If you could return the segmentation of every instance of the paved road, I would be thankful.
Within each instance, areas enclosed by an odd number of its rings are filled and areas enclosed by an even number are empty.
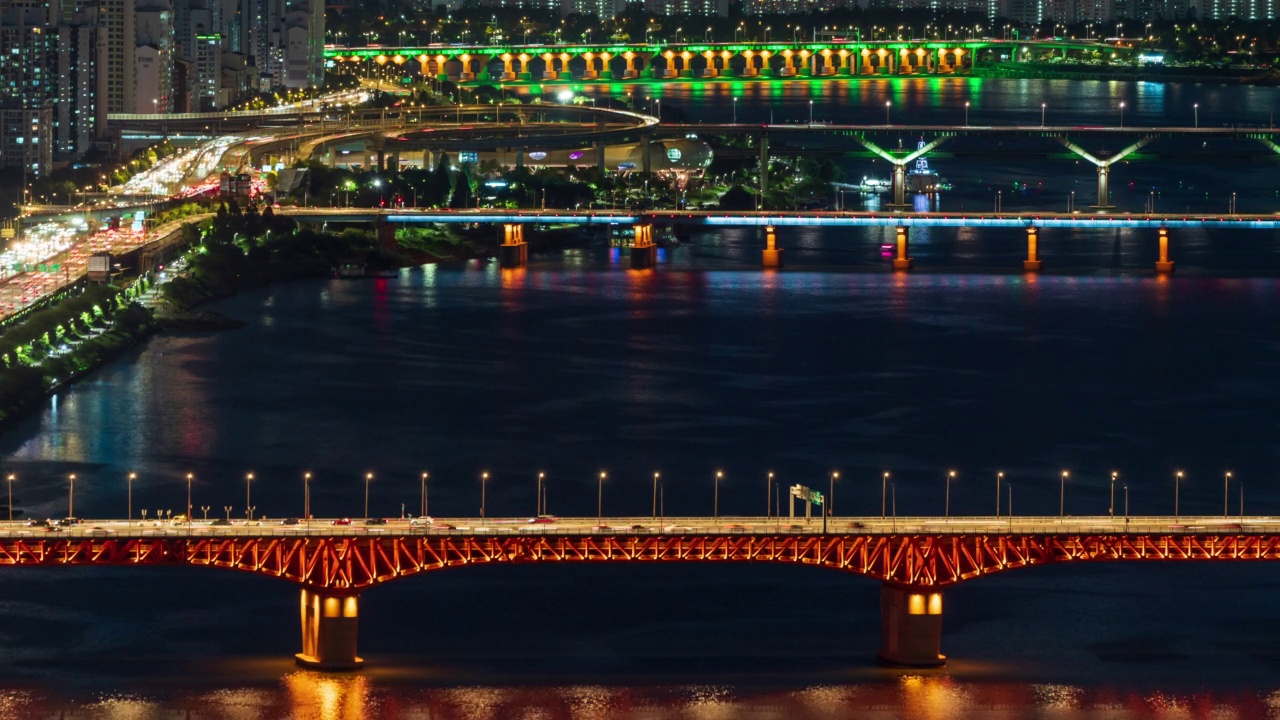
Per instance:
[[[314,519],[308,522],[291,519],[231,520],[229,525],[199,519],[190,524],[168,521],[83,520],[78,524],[54,529],[28,526],[27,521],[0,522],[0,539],[26,538],[197,537],[241,537],[245,538],[309,536],[366,537],[372,535],[423,535],[486,536],[544,534],[549,535],[669,536],[718,534],[733,535],[823,535],[823,519],[745,517],[607,518],[562,518],[538,523],[530,518],[431,518],[426,521],[407,519],[381,519],[382,524],[366,524],[365,519]],[[1240,535],[1280,533],[1280,518],[1255,516],[1135,517],[1086,516],[1082,517],[1000,517],[828,518],[827,534],[858,535],[953,535],[957,534],[1032,535],[1087,534],[1091,535],[1154,534]]]

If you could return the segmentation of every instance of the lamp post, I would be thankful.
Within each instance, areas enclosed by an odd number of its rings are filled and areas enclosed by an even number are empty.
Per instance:
[[[13,508],[12,489],[16,476],[12,473],[7,476],[8,496],[8,520],[11,524],[13,521]]]
[[[74,498],[74,484],[77,476],[73,473],[69,475],[69,503],[68,518],[74,518],[73,504]]]
[[[658,485],[660,477],[660,472],[654,472],[653,477],[653,487],[652,518],[657,519],[657,503]]]
[[[1124,514],[1126,522],[1128,522],[1129,512],[1129,496],[1128,487],[1127,483],[1123,485],[1124,495]]]
[[[767,473],[766,512],[766,519],[772,518],[773,509],[772,502],[772,487],[774,475],[772,471]]]
[[[1229,482],[1232,476],[1232,472],[1227,471],[1224,476],[1224,518],[1226,518],[1228,514],[1228,488]]]
[[[1198,129],[1198,103],[1193,104],[1194,120],[1194,128]]]
[[[957,473],[953,470],[948,472],[946,479],[946,488],[944,510],[944,517],[949,518],[949,509],[950,487],[951,482]]]
[[[485,512],[486,490],[487,481],[489,474],[487,471],[482,473],[482,494],[480,512],[480,514],[482,521],[485,517]]]
[[[187,486],[187,508],[186,517],[188,524],[192,519],[192,485],[194,477],[193,473],[188,472],[186,476]]]
[[[252,512],[250,498],[251,500],[251,484],[254,478],[254,472],[250,472],[246,474],[246,517],[247,521],[252,519],[251,514]]]
[[[885,104],[886,118],[886,126],[890,125],[890,115],[891,101],[886,100]]]
[[[304,511],[303,516],[304,522],[309,522],[311,516],[309,504],[310,505],[309,484],[313,474],[309,471],[304,473]]]
[[[1063,470],[1061,474],[1060,489],[1060,517],[1065,517],[1065,482],[1069,475],[1068,471]]]
[[[882,476],[882,519],[886,518],[886,488],[889,483],[890,473],[886,471]]]
[[[737,125],[736,114],[736,109],[738,98],[734,97],[732,100],[732,124]]]
[[[720,481],[723,476],[723,471],[717,471],[715,475],[714,490],[713,517],[714,519],[718,520],[718,489]]]
[[[1183,476],[1183,472],[1179,470],[1175,474],[1175,520],[1179,519],[1179,510],[1180,482]]]
[[[605,471],[601,471],[599,474],[598,483],[598,510],[597,515],[598,525],[602,523],[602,493],[603,483],[607,475]]]
[[[812,126],[813,124],[813,117],[814,101],[810,99],[809,104],[809,125]]]
[[[997,473],[997,481],[996,485],[997,493],[997,500],[995,517],[999,519],[1000,511],[1001,489],[1001,485],[1004,473],[1002,471]]]
[[[127,477],[127,503],[128,507],[127,514],[127,520],[131,522],[132,516],[132,484],[136,477],[136,473],[130,472]]]
[[[828,514],[833,516],[834,504],[834,486],[835,482],[839,477],[839,471],[833,471],[830,476],[829,481],[829,494],[826,502]]]
[[[364,516],[366,520],[369,518],[369,494],[370,484],[373,478],[373,472],[367,472],[365,476],[365,483]]]
[[[420,517],[427,517],[429,507],[428,503],[427,484],[429,477],[429,472],[422,472],[420,480]]]
[[[545,472],[539,472],[537,476],[536,495],[536,504],[535,518],[543,514],[542,501],[542,492],[545,476]]]
[[[1115,484],[1118,478],[1118,472],[1113,471],[1111,474],[1110,499],[1109,515],[1114,518],[1115,502]]]
[[[1044,128],[1046,123],[1046,119],[1047,103],[1042,102],[1042,116],[1041,127]]]
[[[965,105],[965,121],[964,123],[966,127],[969,126],[969,116],[970,102],[966,100]]]
[[[1124,116],[1125,102],[1121,101],[1119,104],[1120,118],[1120,128],[1124,128]]]

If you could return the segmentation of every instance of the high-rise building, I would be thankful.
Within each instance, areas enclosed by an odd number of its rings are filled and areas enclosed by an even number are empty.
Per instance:
[[[25,176],[39,176],[48,172],[52,164],[52,111],[49,107],[37,108],[0,108],[0,168],[21,170]]]
[[[133,112],[135,108],[134,95],[134,79],[136,38],[135,25],[136,15],[135,0],[100,0],[99,6],[100,14],[99,20],[105,34],[106,54],[106,64],[100,71],[105,71],[108,112],[118,113]]]
[[[136,44],[135,50],[134,107],[132,113],[170,112],[173,86],[173,53],[174,27],[172,11],[164,0],[139,0],[142,4],[137,9],[135,22]]]
[[[21,169],[25,174],[40,175],[50,170],[53,144],[51,110],[56,94],[56,84],[52,70],[56,49],[56,37],[44,22],[47,15],[37,9],[10,6],[0,14],[0,168]]]
[[[99,54],[105,54],[105,47],[100,50],[98,28],[87,18],[81,18],[80,24],[66,24],[58,26],[57,81],[57,101],[54,108],[55,153],[61,156],[78,156],[91,147],[94,140],[104,136],[106,129],[106,95],[100,92],[100,79],[97,71]]]

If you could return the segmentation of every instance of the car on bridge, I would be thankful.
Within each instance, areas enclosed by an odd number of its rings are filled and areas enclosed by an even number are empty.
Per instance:
[[[434,524],[433,518],[426,516],[422,516],[410,519],[410,526],[430,526]]]
[[[349,526],[353,523],[350,518],[341,518],[333,520],[332,525],[337,526]]]

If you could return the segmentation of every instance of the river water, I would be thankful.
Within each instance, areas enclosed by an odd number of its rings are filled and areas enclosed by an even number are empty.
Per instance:
[[[214,307],[250,327],[216,334],[162,335],[71,389],[0,438],[22,507],[36,516],[66,512],[68,473],[77,472],[76,513],[91,517],[126,513],[126,474],[137,471],[133,510],[182,509],[186,472],[194,472],[196,508],[243,513],[246,472],[255,472],[251,503],[271,518],[301,514],[303,471],[314,471],[313,508],[317,516],[360,515],[368,470],[372,515],[417,511],[420,472],[431,471],[431,514],[472,515],[480,508],[480,472],[491,473],[485,503],[490,516],[531,516],[537,472],[547,472],[549,512],[569,516],[595,512],[598,471],[606,469],[605,514],[648,514],[652,472],[662,471],[667,515],[711,513],[717,469],[722,514],[763,514],[767,473],[825,490],[831,470],[841,471],[833,503],[837,516],[879,513],[881,472],[892,471],[899,514],[940,514],[947,470],[957,470],[950,505],[955,514],[991,514],[998,470],[1012,480],[1014,514],[1056,514],[1063,471],[1067,514],[1106,514],[1115,470],[1133,513],[1172,513],[1177,469],[1182,513],[1222,513],[1224,471],[1234,472],[1228,503],[1251,514],[1280,513],[1277,461],[1280,269],[1271,238],[1206,234],[1177,242],[1178,277],[1151,278],[1152,238],[1126,234],[1062,235],[1041,277],[1017,274],[1020,237],[981,233],[913,237],[920,272],[886,273],[877,237],[824,232],[783,237],[793,269],[768,275],[756,269],[760,239],[750,232],[724,231],[664,249],[655,273],[637,273],[605,246],[535,257],[526,271],[503,271],[484,261],[410,268],[390,280],[297,282],[243,294]],[[798,566],[524,566],[454,570],[379,586],[362,597],[361,650],[371,667],[351,678],[302,672],[290,665],[298,646],[296,591],[286,583],[210,569],[7,570],[0,598],[0,717],[45,718],[67,710],[92,718],[590,718],[691,717],[1075,718],[1276,717],[1280,695],[1280,632],[1273,620],[1280,568],[1227,564],[1062,566],[1021,570],[966,583],[946,593],[945,670],[904,673],[875,667],[879,628],[875,582]]]

